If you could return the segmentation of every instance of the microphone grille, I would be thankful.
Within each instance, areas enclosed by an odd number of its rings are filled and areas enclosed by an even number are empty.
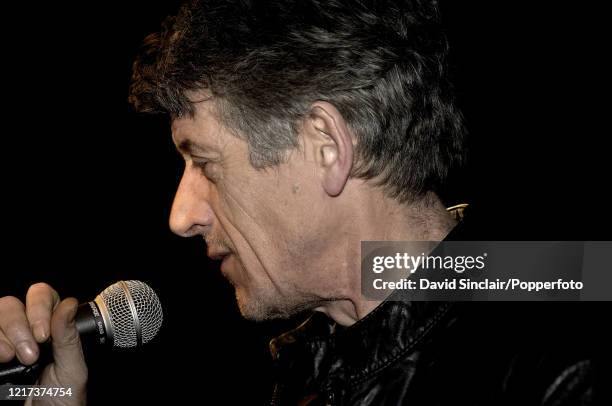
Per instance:
[[[120,281],[106,288],[100,295],[107,309],[113,334],[113,347],[129,348],[135,347],[150,341],[156,336],[162,326],[163,314],[160,302],[155,292],[146,284],[140,281]]]

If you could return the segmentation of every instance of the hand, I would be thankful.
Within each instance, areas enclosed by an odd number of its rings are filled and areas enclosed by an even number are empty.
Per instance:
[[[38,344],[51,340],[54,361],[45,368],[37,384],[55,387],[72,387],[72,396],[53,399],[48,397],[43,400],[27,400],[26,405],[34,404],[73,406],[85,406],[86,400],[87,367],[84,358],[79,335],[74,320],[76,314],[78,303],[73,297],[61,301],[58,293],[46,283],[38,283],[31,286],[27,293],[25,306],[18,298],[10,296],[0,298],[0,363],[11,361],[15,356],[23,365],[31,365],[38,359],[39,353]]]

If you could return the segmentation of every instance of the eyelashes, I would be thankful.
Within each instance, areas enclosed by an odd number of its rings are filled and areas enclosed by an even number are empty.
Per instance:
[[[197,167],[203,170],[205,170],[207,165],[211,162],[208,162],[210,161],[197,159],[198,160],[193,160],[193,164]]]

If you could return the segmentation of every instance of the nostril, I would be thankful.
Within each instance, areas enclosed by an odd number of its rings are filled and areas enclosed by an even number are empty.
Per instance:
[[[198,226],[187,213],[179,211],[173,210],[170,217],[169,222],[169,226],[172,232],[177,235],[183,237],[190,237],[198,233],[193,229]]]
[[[201,236],[205,238],[206,234],[208,233],[209,227],[210,226],[203,225],[196,223],[191,223],[189,227],[183,232],[182,231],[179,235],[183,237],[190,237]]]

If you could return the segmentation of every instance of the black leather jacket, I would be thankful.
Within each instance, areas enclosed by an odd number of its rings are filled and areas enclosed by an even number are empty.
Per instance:
[[[566,405],[593,405],[593,365],[582,327],[571,320],[578,303],[495,302],[416,302],[387,300],[350,328],[341,328],[323,314],[316,313],[299,327],[271,341],[270,346],[275,363],[276,377],[272,405]],[[470,240],[463,223],[452,231],[447,239]]]

